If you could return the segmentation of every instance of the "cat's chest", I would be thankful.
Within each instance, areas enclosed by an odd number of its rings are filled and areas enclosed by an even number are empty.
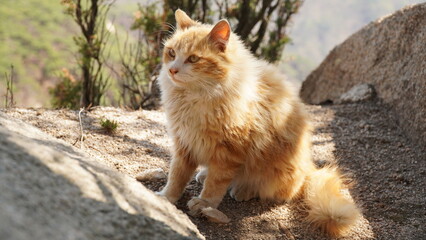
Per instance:
[[[211,141],[220,139],[220,137],[225,126],[228,124],[226,120],[222,118],[216,109],[200,105],[188,104],[183,103],[175,106],[171,111],[169,115],[169,122],[174,132],[181,136],[187,136],[183,138],[190,139],[199,140],[209,138],[211,138]]]
[[[165,105],[168,121],[169,132],[182,144],[200,159],[208,159],[213,156],[216,149],[231,146],[234,148],[242,149],[249,139],[252,124],[247,110],[242,111],[243,107],[236,107],[230,102],[223,101],[219,103],[213,104],[201,102],[187,101],[172,101]]]

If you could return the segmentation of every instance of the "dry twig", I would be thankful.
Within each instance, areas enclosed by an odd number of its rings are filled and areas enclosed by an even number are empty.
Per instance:
[[[78,114],[79,119],[80,131],[80,135],[78,139],[76,139],[76,141],[72,144],[75,145],[80,139],[80,148],[83,149],[84,145],[83,146],[84,137],[83,126],[82,122],[81,113],[85,111],[85,108],[80,108],[80,110]]]

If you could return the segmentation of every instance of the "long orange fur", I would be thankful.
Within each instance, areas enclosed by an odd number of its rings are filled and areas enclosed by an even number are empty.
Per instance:
[[[308,221],[332,235],[339,236],[347,232],[360,216],[359,210],[353,201],[343,196],[341,190],[343,186],[341,178],[335,168],[317,169],[311,159],[311,130],[306,112],[293,87],[284,78],[275,67],[261,60],[256,59],[244,46],[238,36],[232,33],[228,22],[224,19],[214,26],[195,22],[179,9],[175,15],[178,26],[173,36],[165,42],[162,68],[159,79],[164,107],[168,122],[168,131],[174,144],[172,160],[167,184],[159,194],[164,196],[174,204],[179,198],[199,165],[205,169],[197,175],[197,179],[203,179],[203,189],[199,197],[194,197],[188,204],[192,213],[199,212],[201,208],[209,206],[216,208],[229,188],[233,198],[239,201],[247,200],[256,197],[278,201],[290,201],[302,195],[308,208]]]

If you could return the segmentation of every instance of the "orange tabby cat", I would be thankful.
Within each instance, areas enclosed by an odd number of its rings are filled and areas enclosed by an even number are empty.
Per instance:
[[[177,10],[175,14],[178,27],[173,36],[165,42],[160,82],[163,103],[168,121],[168,131],[173,140],[174,147],[172,160],[167,184],[159,194],[164,196],[173,203],[178,200],[198,166],[205,167],[197,176],[197,180],[203,181],[203,189],[199,197],[194,197],[188,204],[190,211],[195,213],[208,206],[217,208],[229,187],[231,196],[238,201],[242,201],[257,197],[279,201],[289,201],[303,195],[309,213],[308,220],[318,227],[333,235],[341,235],[353,225],[360,216],[359,210],[351,199],[345,198],[341,192],[342,180],[335,168],[317,169],[311,159],[311,130],[304,107],[294,90],[274,66],[255,58],[244,46],[238,36],[232,33],[229,24],[225,19],[213,26],[192,21],[182,10]]]

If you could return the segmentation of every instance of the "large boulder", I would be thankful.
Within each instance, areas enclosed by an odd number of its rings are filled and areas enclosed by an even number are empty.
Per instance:
[[[0,238],[13,240],[42,239],[204,239],[195,226],[187,216],[167,201],[157,196],[135,180],[104,165],[88,156],[83,152],[69,144],[45,134],[38,129],[15,119],[10,118],[0,112]]]
[[[411,139],[426,146],[426,3],[407,7],[391,15],[371,23],[350,37],[341,44],[334,48],[317,69],[311,73],[303,83],[300,94],[304,101],[311,104],[319,104],[325,102],[339,102],[340,97],[354,86],[365,83],[373,86],[379,99],[390,106],[393,114],[402,128]]]

